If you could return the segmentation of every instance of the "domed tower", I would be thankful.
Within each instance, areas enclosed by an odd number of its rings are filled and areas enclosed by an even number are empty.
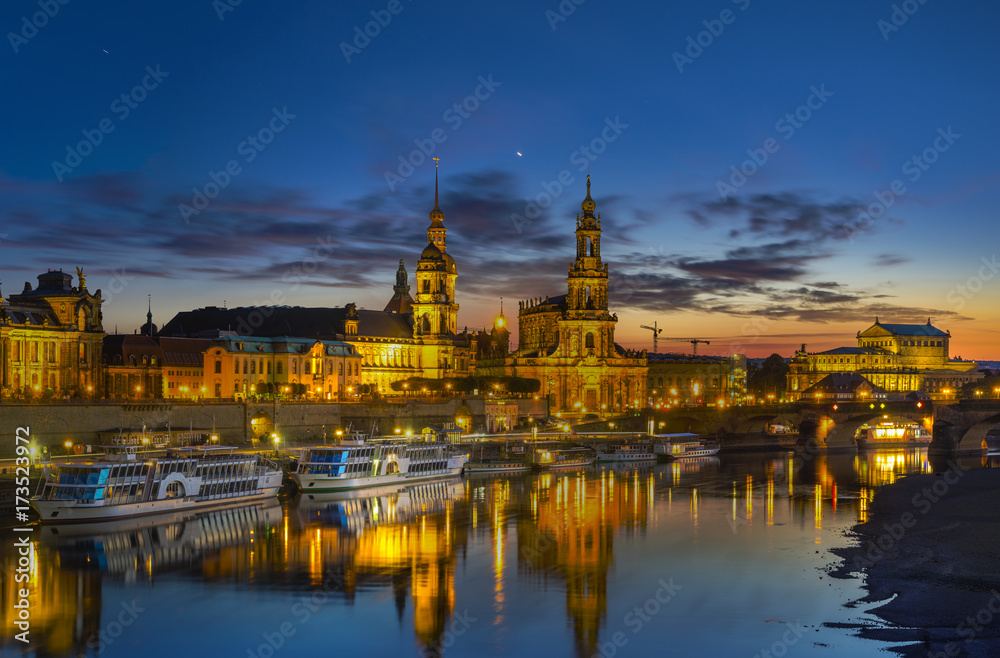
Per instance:
[[[582,311],[589,310],[608,311],[608,269],[601,259],[600,245],[601,239],[601,222],[599,214],[594,214],[596,204],[590,194],[590,177],[588,173],[587,182],[587,195],[581,206],[583,215],[578,215],[576,225],[576,239],[577,245],[575,262],[569,264],[567,307],[569,311]]]
[[[426,336],[439,336],[457,333],[457,313],[459,306],[455,301],[455,284],[457,277],[457,270],[454,260],[446,251],[446,229],[443,223],[444,216],[439,206],[437,161],[435,167],[435,207],[430,213],[431,223],[427,230],[428,243],[418,260],[416,273],[417,289],[413,305],[414,323],[414,334]]]

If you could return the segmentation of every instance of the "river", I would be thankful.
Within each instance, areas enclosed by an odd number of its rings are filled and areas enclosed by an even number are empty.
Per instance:
[[[828,551],[846,545],[877,489],[899,477],[933,470],[924,448],[798,457],[788,452],[728,454],[692,461],[632,466],[596,466],[569,472],[471,476],[402,489],[371,490],[356,498],[316,495],[200,514],[120,522],[111,526],[43,526],[31,534],[36,558],[30,573],[31,645],[15,641],[15,555],[3,552],[4,652],[43,656],[232,656],[242,658],[309,655],[622,657],[659,655],[706,656],[880,655],[889,644],[856,638],[851,630],[823,624],[880,623],[865,607],[847,607],[865,594],[860,579],[830,579],[826,570],[839,559]],[[964,467],[986,466],[979,458]]]

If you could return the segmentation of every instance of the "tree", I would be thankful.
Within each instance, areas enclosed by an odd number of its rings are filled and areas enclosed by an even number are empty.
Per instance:
[[[772,395],[774,400],[782,399],[786,386],[786,375],[789,371],[789,367],[785,360],[778,353],[773,353],[761,364],[760,368],[750,368],[747,375],[748,387],[749,391],[759,400],[767,400],[768,395]]]
[[[994,390],[1000,388],[1000,376],[988,375],[982,379],[964,384],[956,392],[956,399],[963,400],[971,400],[993,398],[997,398],[998,394]]]

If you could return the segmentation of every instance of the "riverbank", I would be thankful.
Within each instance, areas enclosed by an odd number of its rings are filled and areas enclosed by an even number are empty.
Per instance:
[[[1000,469],[963,470],[954,465],[935,474],[909,476],[878,490],[868,512],[868,522],[855,527],[858,545],[833,551],[845,561],[832,575],[849,578],[852,572],[865,572],[867,596],[857,603],[857,607],[892,599],[871,611],[893,627],[858,626],[862,637],[905,644],[893,650],[905,656],[1000,656]]]

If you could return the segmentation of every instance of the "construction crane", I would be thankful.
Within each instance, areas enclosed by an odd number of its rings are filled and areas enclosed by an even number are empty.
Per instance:
[[[710,344],[710,341],[701,339],[693,338],[689,338],[669,337],[667,338],[663,338],[663,340],[668,341],[681,341],[688,342],[692,344],[692,355],[697,357],[697,344],[701,343],[706,345]]]
[[[663,329],[658,328],[656,322],[654,322],[653,326],[640,325],[640,328],[650,330],[653,332],[653,353],[657,353],[657,346],[658,334],[662,333]]]

